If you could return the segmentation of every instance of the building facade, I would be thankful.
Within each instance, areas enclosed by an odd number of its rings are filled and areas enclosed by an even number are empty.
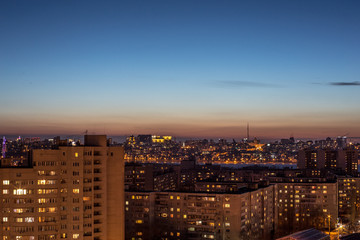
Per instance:
[[[117,240],[124,239],[124,151],[122,147],[108,147],[106,136],[102,135],[86,135],[84,146],[60,146],[56,149],[48,150],[33,150],[32,159],[27,167],[0,167],[0,218],[2,225],[0,229],[1,240],[45,240],[60,239]]]
[[[277,205],[278,219],[277,232],[278,236],[282,236],[294,232],[310,228],[325,229],[329,228],[329,221],[331,229],[335,228],[338,217],[338,198],[337,193],[338,191],[337,182],[290,182],[288,183],[277,183]]]
[[[146,240],[147,239],[271,239],[274,233],[276,220],[275,199],[276,186],[270,185],[266,187],[255,189],[248,189],[241,192],[228,194],[214,193],[164,192],[126,192],[126,239]]]

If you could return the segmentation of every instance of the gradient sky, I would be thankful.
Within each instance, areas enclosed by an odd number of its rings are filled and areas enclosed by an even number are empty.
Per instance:
[[[2,0],[0,4],[0,81],[1,85],[0,134],[80,134],[85,131],[115,135],[150,133],[155,134],[170,134],[181,137],[215,137],[240,138],[246,136],[246,122],[250,123],[251,135],[265,138],[302,137],[334,137],[339,135],[360,136],[360,13],[360,1],[305,1],[301,0],[267,1],[221,1],[201,0],[183,1],[138,1],[22,0]]]

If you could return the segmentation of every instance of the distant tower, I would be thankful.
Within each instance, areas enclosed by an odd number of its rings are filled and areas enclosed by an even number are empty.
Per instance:
[[[292,133],[291,132],[290,137],[289,139],[291,143],[295,143],[294,134]]]
[[[247,140],[249,141],[250,140],[249,135],[249,123],[247,123]]]
[[[2,158],[5,158],[6,152],[6,140],[5,136],[3,136],[2,151]]]

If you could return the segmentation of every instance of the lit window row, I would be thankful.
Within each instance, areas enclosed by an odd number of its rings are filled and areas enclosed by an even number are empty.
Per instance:
[[[56,184],[56,180],[39,180],[37,181],[38,185],[51,185]]]

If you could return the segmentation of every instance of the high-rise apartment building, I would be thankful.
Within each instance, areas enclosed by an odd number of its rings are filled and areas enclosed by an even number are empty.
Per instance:
[[[55,239],[112,240],[120,240],[125,238],[124,227],[124,151],[122,147],[107,147],[107,140],[105,135],[86,135],[84,146],[60,146],[56,149],[48,150],[34,150],[28,167],[9,167],[1,166],[0,171],[0,219],[2,227],[0,229],[1,240],[50,240]]]
[[[178,174],[174,166],[162,164],[148,164],[144,165],[135,163],[127,163],[125,166],[125,190],[134,191],[175,191],[178,186]]]
[[[278,221],[278,227],[277,232],[279,236],[304,229],[315,227],[318,229],[325,229],[329,228],[329,221],[331,229],[335,228],[338,218],[338,198],[337,194],[338,190],[338,186],[336,181],[319,182],[301,182],[285,182],[276,184],[278,193],[277,195]]]
[[[344,162],[346,165],[345,169],[346,173],[351,175],[356,176],[358,173],[358,162],[359,154],[358,150],[354,149],[344,149],[346,150],[342,150],[340,155],[342,155],[344,160]]]
[[[310,149],[300,150],[298,154],[298,163],[297,165],[299,169],[308,169],[316,171],[316,170],[323,169],[342,171],[347,174],[355,176],[359,175],[358,174],[358,159],[359,155],[358,150],[349,148],[345,149],[339,149],[335,150],[329,149]]]
[[[302,169],[306,168],[307,169],[320,169],[325,168],[325,154],[324,150],[320,149],[316,150],[310,149],[311,150],[305,149],[307,150],[300,150],[298,154],[298,168]]]
[[[339,216],[343,223],[353,222],[360,218],[360,178],[349,177],[343,176],[339,176],[337,182],[338,180],[338,206]]]
[[[171,239],[175,240],[188,239],[232,239],[271,239],[274,233],[277,219],[276,207],[275,203],[276,199],[276,186],[271,185],[255,189],[244,188],[236,192],[230,193],[211,193],[189,192],[126,192],[126,199],[125,203],[126,211],[126,239],[146,240],[147,239]]]

